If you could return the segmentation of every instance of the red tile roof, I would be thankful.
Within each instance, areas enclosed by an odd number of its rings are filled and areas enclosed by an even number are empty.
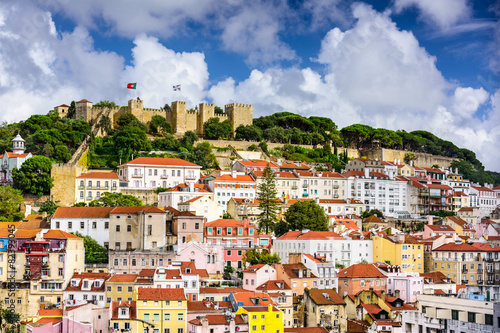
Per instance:
[[[157,300],[155,301],[162,300],[160,301],[175,300],[182,301],[186,299],[184,288],[138,288],[138,292],[137,297],[138,300]]]
[[[477,248],[469,244],[465,243],[455,244],[457,243],[448,243],[442,245],[437,248],[436,248],[432,251],[443,251],[464,252],[479,252],[481,251]]]
[[[135,206],[133,207],[116,207],[112,210],[111,214],[138,214],[143,212],[150,213],[164,213],[166,212],[162,210],[152,206]]]
[[[269,295],[265,293],[261,292],[250,292],[247,291],[243,292],[237,292],[232,294],[237,303],[242,302],[242,306],[246,307],[261,306],[265,307],[269,305],[274,305],[274,303]]]
[[[138,276],[137,274],[114,274],[111,278],[106,281],[108,282],[134,282]]]
[[[259,290],[280,290],[291,289],[288,285],[284,280],[270,280],[262,284],[255,289]]]
[[[58,207],[56,211],[53,216],[53,218],[108,218],[110,213],[115,207]]]
[[[136,319],[137,317],[136,305],[136,301],[112,301],[110,306],[111,308],[111,319],[118,319],[119,317],[119,308],[121,307],[125,307],[129,308],[129,315],[128,319]]]
[[[205,224],[205,227],[245,227],[244,223],[233,219],[218,219],[213,221],[212,221]],[[255,228],[255,226],[249,225],[247,226]]]
[[[44,239],[81,239],[81,238],[77,236],[61,230],[57,230],[51,229],[53,230],[48,230],[43,236]]]
[[[252,265],[247,268],[244,270],[242,271],[245,272],[253,273],[255,272],[261,268],[265,266],[265,264],[255,264],[257,265]]]
[[[282,240],[317,240],[321,239],[322,240],[343,239],[343,237],[338,234],[334,232],[328,231],[309,231],[305,233],[301,231],[289,231],[277,239]]]
[[[116,172],[91,172],[87,173],[83,173],[79,176],[75,178],[83,178],[102,179],[118,179],[118,176]]]
[[[473,245],[472,246],[482,251],[489,252],[500,252],[500,246],[490,243],[485,243],[475,242],[471,244]]]
[[[201,168],[201,166],[181,159],[175,158],[166,158],[146,157],[139,157],[121,165],[155,165],[162,166],[185,167],[190,167]]]
[[[341,270],[338,274],[338,278],[385,278],[386,276],[379,271],[373,264],[354,264],[347,268]]]
[[[194,319],[189,321],[190,324],[197,325],[197,326],[202,325],[202,320],[205,319],[208,321],[208,325],[217,325],[215,326],[221,325],[225,325],[223,326],[229,325],[229,321],[228,323],[227,318],[224,314],[219,314],[221,315],[207,315],[199,319]]]
[[[442,232],[455,232],[455,230],[454,229],[447,225],[427,225],[425,226],[433,231]]]
[[[336,291],[332,289],[312,289],[308,290],[310,298],[312,299],[315,304],[320,305],[330,305],[337,304],[344,305],[346,304]]]
[[[285,333],[328,333],[328,331],[326,328],[322,327],[297,327],[293,328],[289,327],[285,327],[284,330]],[[347,331],[350,332],[352,331]]]
[[[278,168],[279,166],[275,163],[270,161],[260,160],[249,160],[247,161],[237,161],[237,163],[241,163],[243,166],[248,167],[267,167],[269,164],[269,167],[274,168]]]
[[[446,185],[440,184],[425,184],[425,186],[427,186],[429,188],[441,189],[452,190],[452,188]]]
[[[251,176],[247,175],[236,175],[236,177],[232,177],[232,175],[230,175],[226,174],[218,177],[212,180],[214,182],[242,182],[253,183],[255,182]]]
[[[97,288],[93,282],[89,291],[98,292],[104,292],[105,288],[105,282],[112,275],[108,273],[90,273],[86,272],[84,273],[74,273],[70,281],[66,287],[65,292],[70,291],[84,291],[83,286],[83,280],[89,280],[93,281],[98,280],[104,280],[102,284]],[[74,279],[79,279],[77,286],[72,286],[71,281]]]
[[[54,309],[44,310],[40,309],[39,311],[38,309],[38,315],[41,316],[61,316],[61,318],[63,314],[63,310],[61,309]]]
[[[247,290],[237,287],[203,287],[205,288],[200,288],[200,294],[225,294],[229,295],[232,292],[246,292]]]
[[[446,218],[461,226],[461,227],[465,227],[467,224],[467,222],[461,218],[456,216],[447,216]]]

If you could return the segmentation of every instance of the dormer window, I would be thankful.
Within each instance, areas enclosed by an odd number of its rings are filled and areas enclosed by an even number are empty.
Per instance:
[[[78,286],[78,280],[73,279],[72,281],[71,279],[71,286]]]
[[[89,287],[89,281],[88,280],[84,280],[83,283],[83,288],[88,289]]]
[[[187,273],[191,273],[191,269],[190,268],[186,268],[185,271]]]

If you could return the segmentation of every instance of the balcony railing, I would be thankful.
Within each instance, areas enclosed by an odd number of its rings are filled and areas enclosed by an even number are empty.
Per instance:
[[[159,176],[161,177],[159,178],[164,179],[168,179],[169,176],[167,174],[163,174]]]
[[[334,189],[338,189],[339,187],[339,185],[338,184],[334,184],[333,187]]]
[[[292,187],[292,190],[294,190],[298,189],[298,186],[296,185],[292,185],[291,189]]]
[[[134,178],[141,178],[144,176],[141,174],[132,174],[131,177]]]
[[[468,271],[468,269],[466,268],[462,268],[462,273],[467,273]]]
[[[196,180],[196,176],[190,175],[189,175],[184,178],[187,180]]]
[[[483,284],[483,280],[477,280],[477,284]]]
[[[303,182],[302,187],[306,188],[310,186],[309,185],[308,183],[304,183]]]
[[[488,285],[492,285],[495,284],[494,280],[488,280],[487,283]]]
[[[482,268],[478,268],[477,271],[479,273],[483,273],[483,269]]]
[[[468,282],[468,280],[466,279],[462,279],[462,283],[465,284],[469,283]]]

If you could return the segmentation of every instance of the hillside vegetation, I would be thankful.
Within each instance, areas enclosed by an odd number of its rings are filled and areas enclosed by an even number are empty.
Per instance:
[[[255,118],[252,125],[238,127],[235,132],[234,139],[260,142],[261,148],[270,154],[307,162],[328,163],[337,171],[343,168],[348,161],[344,147],[357,148],[367,148],[380,147],[426,153],[462,159],[452,163],[466,178],[474,182],[500,184],[500,173],[487,171],[472,151],[458,147],[451,142],[439,138],[430,132],[422,131],[407,132],[402,130],[396,131],[359,124],[350,125],[341,129],[329,118],[313,116],[308,118],[289,112],[280,112],[272,115]],[[105,137],[92,138],[90,146],[89,168],[116,168],[118,164],[152,151],[161,152],[147,156],[171,157],[175,156],[201,165],[205,168],[217,168],[217,162],[208,143],[197,143],[198,138],[194,132],[188,132],[179,140],[172,135],[172,127],[163,116],[155,116],[149,124],[142,123],[130,114],[124,114],[118,121],[119,128],[111,130],[111,120],[105,117],[97,124],[109,134]],[[46,115],[34,115],[23,122],[10,124],[4,123],[0,128],[0,154],[10,149],[12,140],[18,132],[26,141],[27,151],[49,157],[55,162],[64,163],[69,160],[76,149],[91,132],[90,124],[82,120],[59,118],[56,112],[51,111]],[[207,121],[205,128],[209,139],[233,139],[230,130],[232,125],[226,121],[220,122],[214,118]],[[284,143],[284,148],[267,151],[266,141]],[[303,144],[315,145],[315,149],[309,149],[299,146]],[[408,153],[408,158],[412,160],[412,155]]]

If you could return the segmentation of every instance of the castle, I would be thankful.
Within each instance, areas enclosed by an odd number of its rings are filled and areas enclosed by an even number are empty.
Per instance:
[[[233,133],[238,126],[243,125],[251,125],[253,122],[253,106],[250,104],[242,104],[234,103],[226,105],[222,114],[216,114],[214,110],[214,104],[200,103],[196,110],[188,110],[186,101],[174,101],[171,105],[171,110],[144,108],[143,101],[140,98],[128,100],[128,106],[116,107],[111,108],[107,107],[94,107],[92,102],[84,99],[75,103],[76,107],[74,118],[77,119],[83,118],[86,122],[95,123],[102,116],[107,116],[112,120],[113,128],[117,128],[117,122],[120,116],[127,113],[131,113],[140,121],[147,124],[156,114],[165,117],[167,121],[171,123],[173,130],[175,134],[181,135],[188,131],[193,131],[199,136],[203,136],[203,125],[209,119],[215,117],[219,118],[221,122],[228,119],[233,123]],[[69,106],[64,104],[53,108],[62,117],[67,116]]]

